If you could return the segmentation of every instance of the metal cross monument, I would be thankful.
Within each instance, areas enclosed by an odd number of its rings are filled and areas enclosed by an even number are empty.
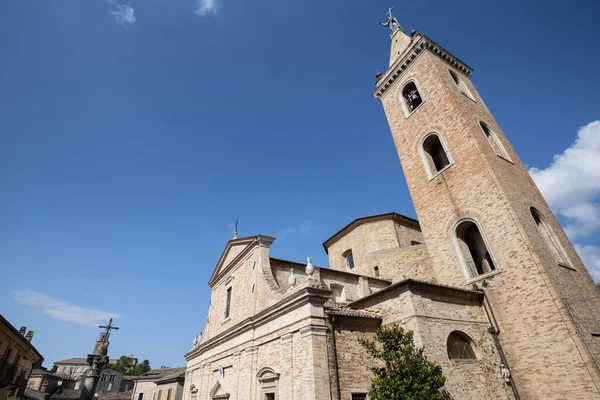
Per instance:
[[[119,327],[113,326],[112,324],[113,320],[114,319],[110,318],[108,325],[99,325],[99,328],[104,329],[106,329],[107,339],[110,334],[110,330],[119,330]]]

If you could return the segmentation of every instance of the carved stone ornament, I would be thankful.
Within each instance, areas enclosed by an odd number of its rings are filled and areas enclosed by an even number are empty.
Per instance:
[[[290,269],[290,275],[288,279],[288,282],[290,286],[294,286],[296,282],[296,277],[295,277],[293,269]]]
[[[311,257],[308,257],[307,260],[308,261],[306,266],[305,269],[306,274],[310,276],[313,274],[314,270],[314,266],[313,266],[311,261]]]

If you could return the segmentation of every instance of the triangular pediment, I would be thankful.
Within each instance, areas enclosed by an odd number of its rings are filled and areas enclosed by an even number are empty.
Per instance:
[[[230,395],[225,389],[219,380],[217,380],[212,389],[210,393],[210,398],[213,399],[228,399]]]
[[[221,256],[209,281],[209,286],[211,286],[227,271],[228,267],[237,261],[246,254],[259,243],[268,243],[269,246],[275,239],[275,238],[262,235],[254,236],[229,240]]]

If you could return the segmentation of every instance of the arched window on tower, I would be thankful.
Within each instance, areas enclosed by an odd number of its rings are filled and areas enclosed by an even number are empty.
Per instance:
[[[402,105],[406,116],[408,117],[418,107],[423,103],[422,97],[417,87],[415,82],[411,80],[403,87],[401,94]]]
[[[475,100],[473,96],[468,88],[464,82],[460,79],[456,73],[451,70],[449,70],[449,72],[455,84],[461,93],[462,93],[469,98],[474,101]]]
[[[496,266],[494,259],[481,230],[477,223],[471,219],[465,219],[457,224],[455,230],[455,235],[457,242],[459,252],[469,274],[470,278],[475,278],[479,276],[488,274],[496,270]]]
[[[430,133],[423,139],[421,147],[421,153],[428,177],[431,178],[453,163],[440,137],[437,133]]]
[[[484,133],[488,142],[494,151],[496,155],[497,155],[507,160],[512,162],[506,150],[500,141],[498,137],[494,131],[489,128],[486,124],[480,121],[480,126]]]
[[[469,336],[462,332],[456,331],[452,331],[447,340],[447,348],[448,358],[452,360],[477,360],[476,354],[473,347],[473,341]]]
[[[530,211],[532,216],[536,224],[539,233],[543,239],[547,247],[556,261],[558,265],[565,267],[571,267],[569,260],[560,242],[550,227],[545,221],[540,212],[531,206]]]

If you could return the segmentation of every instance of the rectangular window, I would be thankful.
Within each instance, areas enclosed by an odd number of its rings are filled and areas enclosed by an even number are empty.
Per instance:
[[[143,400],[143,393],[139,393],[138,398],[138,400]]]
[[[101,381],[106,381],[107,379],[107,374],[102,374],[101,377]]]
[[[352,393],[352,400],[366,400],[367,398],[367,394],[365,393]]]
[[[226,296],[225,313],[225,318],[229,318],[230,317],[231,309],[231,303],[232,291],[232,287],[228,287],[226,292]]]
[[[172,389],[168,389],[167,396],[167,400],[171,400],[171,395]]]
[[[110,380],[111,382],[115,381],[116,376],[115,374],[111,374],[110,376]]]
[[[266,393],[265,396],[265,400],[275,400],[275,393]]]

